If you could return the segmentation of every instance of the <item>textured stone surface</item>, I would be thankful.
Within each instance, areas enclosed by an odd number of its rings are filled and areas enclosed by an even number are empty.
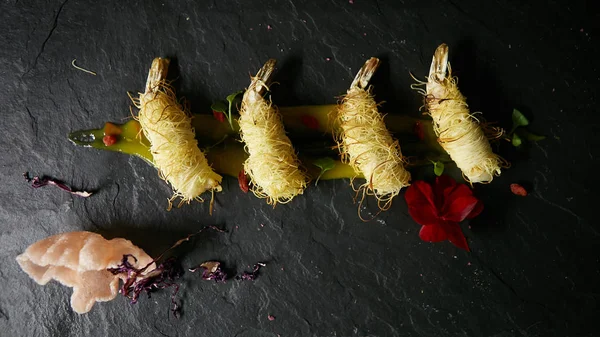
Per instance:
[[[0,335],[5,336],[193,336],[595,336],[597,331],[599,228],[591,213],[598,155],[597,62],[591,62],[599,54],[597,22],[600,18],[582,4],[494,2],[391,1],[100,1],[1,1],[0,6],[0,97],[1,108],[0,173]],[[532,130],[547,135],[547,139],[518,151],[502,148],[514,166],[489,186],[476,186],[476,192],[484,201],[487,209],[465,229],[473,253],[462,252],[448,243],[430,244],[418,240],[419,226],[410,219],[402,196],[375,220],[365,224],[357,218],[348,181],[327,181],[308,189],[303,197],[274,209],[252,196],[240,193],[235,178],[226,178],[211,218],[207,202],[166,212],[170,189],[157,176],[156,170],[137,158],[71,146],[65,135],[71,130],[100,127],[105,120],[120,121],[130,115],[127,93],[142,89],[153,56],[174,57],[180,95],[187,97],[194,112],[207,112],[211,101],[247,86],[249,78],[269,56],[279,59],[278,86],[274,87],[273,100],[280,105],[332,103],[344,92],[364,60],[373,55],[384,60],[375,80],[377,98],[386,101],[385,111],[416,113],[422,100],[410,87],[409,70],[418,76],[426,76],[433,51],[441,41],[450,44],[450,60],[472,108],[508,127],[513,106],[532,116]],[[76,315],[69,307],[70,290],[55,283],[39,287],[18,268],[15,257],[36,240],[65,231],[90,230],[111,237],[125,237],[155,256],[183,236],[213,223],[228,229],[228,234],[205,233],[178,250],[186,267],[208,260],[218,260],[240,272],[259,260],[269,263],[255,282],[217,284],[198,280],[198,275],[187,273],[179,295],[184,313],[179,321],[168,316],[169,292],[163,291],[130,306],[124,298],[96,305],[88,315]],[[99,190],[95,196],[84,200],[51,188],[33,190],[21,179],[23,171],[54,176],[80,188]],[[525,199],[510,194],[509,183],[522,182],[532,191]],[[70,66],[75,57],[79,65],[99,73],[94,77]]]

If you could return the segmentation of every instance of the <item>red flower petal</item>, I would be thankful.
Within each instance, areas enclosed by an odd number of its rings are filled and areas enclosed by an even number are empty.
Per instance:
[[[430,205],[426,204],[421,204],[423,205],[409,206],[408,210],[410,214],[414,221],[423,226],[438,225],[442,222],[436,214],[436,211],[434,207]]]
[[[447,234],[449,241],[457,247],[465,250],[470,251],[468,244],[464,235],[458,223],[449,223],[445,230]]]
[[[424,181],[415,181],[410,185],[405,194],[405,198],[408,205],[411,206],[411,204],[421,204],[428,203],[432,206],[435,206],[433,189],[429,184]]]
[[[439,224],[439,219],[437,210],[432,200],[433,194],[431,186],[423,181],[416,181],[408,188],[405,194],[405,198],[408,206],[409,213],[415,222],[422,225],[428,225]]]
[[[448,235],[444,229],[444,228],[438,225],[434,225],[430,226],[423,226],[419,233],[420,238],[424,241],[431,242],[440,242],[448,239]]]
[[[445,206],[444,212],[442,214],[442,219],[444,220],[458,223],[464,220],[474,209],[478,202],[476,198],[472,196],[463,196],[450,201]]]
[[[444,204],[449,197],[455,189],[459,186],[454,179],[447,175],[443,175],[436,178],[434,188],[434,192],[436,207],[441,210],[443,208]]]
[[[456,181],[454,179],[447,175],[442,175],[438,177],[436,177],[435,186],[436,192],[440,192],[450,187],[451,188],[455,187],[458,185]]]
[[[477,203],[471,212],[466,218],[467,219],[471,219],[475,217],[481,213],[483,211],[484,207],[483,202],[482,203],[479,199]]]
[[[447,193],[449,192],[449,194],[443,196],[448,199],[453,200],[460,197],[472,196],[473,194],[471,188],[464,184],[461,184],[456,186],[451,190],[452,191],[448,190],[443,191]]]

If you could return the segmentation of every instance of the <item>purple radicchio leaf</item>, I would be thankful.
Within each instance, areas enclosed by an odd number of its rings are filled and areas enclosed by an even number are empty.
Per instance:
[[[30,182],[33,188],[38,188],[49,185],[58,187],[59,188],[74,195],[85,198],[89,197],[94,193],[86,191],[78,191],[74,190],[70,187],[64,183],[58,180],[45,176],[39,177],[35,175],[32,179],[29,175],[29,172],[25,172],[23,175],[27,182]]]

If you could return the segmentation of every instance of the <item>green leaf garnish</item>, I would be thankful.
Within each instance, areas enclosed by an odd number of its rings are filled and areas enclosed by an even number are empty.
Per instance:
[[[232,121],[232,105],[233,107],[235,101],[238,97],[240,95],[244,93],[244,91],[238,91],[227,96],[226,99],[228,102],[228,111],[227,118],[229,123],[232,130],[234,129]]]
[[[517,133],[513,133],[511,142],[513,146],[518,147],[522,144],[522,140]]]
[[[444,163],[440,161],[431,161],[430,159],[430,161],[434,166],[434,172],[436,176],[440,176],[443,174],[445,167]]]
[[[518,127],[523,126],[527,126],[529,123],[528,119],[518,110],[517,109],[513,109],[512,116],[512,122],[513,124],[511,132],[512,134]]]
[[[524,129],[520,129],[516,132],[519,133],[520,137],[523,138],[528,139],[526,140],[536,142],[539,141],[543,140],[547,137],[544,136],[535,134],[528,131]]]
[[[318,159],[313,162],[313,165],[319,167],[321,171],[320,172],[315,182],[315,187],[321,177],[325,172],[334,168],[335,166],[335,162],[332,158],[328,157],[324,157]]]
[[[227,112],[227,103],[224,102],[226,101],[216,101],[211,105],[211,109],[214,111],[225,113]]]

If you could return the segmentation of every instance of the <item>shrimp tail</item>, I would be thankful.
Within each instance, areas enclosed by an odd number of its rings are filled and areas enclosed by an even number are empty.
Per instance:
[[[448,51],[449,49],[447,44],[443,43],[437,48],[433,56],[429,74],[429,80],[436,80],[439,82],[443,81],[446,77],[448,68]]]
[[[351,89],[354,88],[366,89],[372,77],[376,71],[380,64],[380,60],[372,56],[361,68],[354,79],[351,85]]]

